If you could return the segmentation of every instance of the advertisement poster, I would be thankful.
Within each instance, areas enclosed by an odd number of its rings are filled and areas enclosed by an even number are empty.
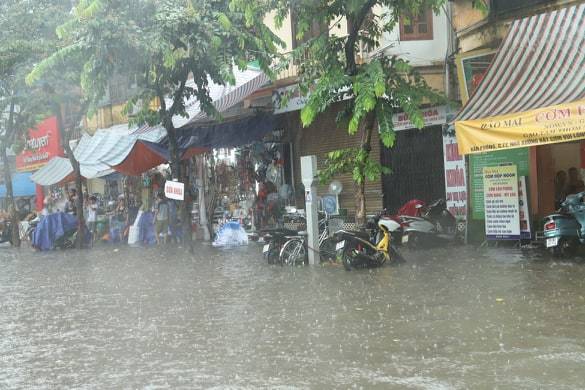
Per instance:
[[[520,215],[517,168],[515,165],[502,165],[504,166],[487,167],[483,168],[484,188],[485,197],[484,199],[486,236],[488,240],[515,240],[520,239]]]
[[[17,171],[22,172],[32,171],[38,169],[48,163],[50,159],[56,156],[63,156],[63,151],[60,140],[56,117],[50,117],[41,122],[33,129],[29,129],[29,133],[26,142],[24,151],[16,156],[16,167]]]
[[[572,102],[541,108],[535,110],[509,114],[480,119],[456,121],[455,125],[460,154],[466,154],[477,153],[516,148],[548,144],[568,142],[585,139],[585,99]]]
[[[467,194],[466,179],[465,160],[458,152],[458,148],[455,136],[451,134],[443,134],[443,142],[444,162],[445,178],[446,200],[449,211],[459,220],[465,220],[467,210]]]
[[[472,155],[469,157],[470,167],[470,195],[471,219],[476,220],[484,220],[484,194],[483,167],[497,166],[501,165],[512,164],[517,166],[517,172],[518,176],[529,176],[529,152],[528,148],[517,149]]]
[[[518,186],[519,190],[519,198],[520,220],[520,230],[522,239],[531,239],[532,237],[530,226],[530,217],[528,204],[527,185],[526,176],[520,176]]]

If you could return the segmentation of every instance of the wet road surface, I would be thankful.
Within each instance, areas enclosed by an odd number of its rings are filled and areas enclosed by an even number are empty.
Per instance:
[[[192,257],[177,249],[99,248],[83,252],[72,251],[35,254],[27,250],[0,249],[0,389],[215,388],[246,389],[259,388],[302,389],[352,388],[375,389],[584,389],[585,383],[585,263],[581,261],[559,262],[517,250],[465,248],[404,253],[408,263],[379,269],[347,272],[338,266],[289,268],[264,264],[255,245],[230,251],[220,251],[202,245]]]

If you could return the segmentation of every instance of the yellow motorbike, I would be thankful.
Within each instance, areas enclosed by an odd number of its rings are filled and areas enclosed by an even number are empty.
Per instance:
[[[403,261],[404,259],[392,244],[392,234],[398,232],[401,228],[400,224],[392,219],[378,216],[375,219],[374,224],[377,228],[371,232],[363,231],[349,231],[341,230],[335,233],[334,237],[336,242],[336,251],[341,254],[341,259],[345,269],[349,271],[354,268],[362,268],[379,267],[389,261]]]

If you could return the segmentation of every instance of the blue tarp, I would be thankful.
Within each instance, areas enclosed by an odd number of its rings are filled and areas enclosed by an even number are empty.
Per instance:
[[[42,218],[37,226],[33,235],[33,246],[42,251],[50,250],[54,248],[55,241],[62,237],[66,234],[77,229],[78,220],[75,216],[61,212],[48,215]]]
[[[156,242],[156,235],[154,225],[154,214],[151,212],[146,212],[141,215],[139,222],[139,243],[147,245],[154,245]]]
[[[35,183],[31,179],[32,172],[27,172],[25,173],[17,173],[12,175],[13,191],[15,197],[33,196],[36,194],[35,187]],[[6,188],[5,184],[0,185],[0,198],[6,197]]]
[[[238,119],[238,120],[207,124],[201,124],[195,123],[187,125],[177,130],[177,139],[179,150],[186,151],[190,148],[227,148],[240,146],[249,144],[253,142],[262,140],[266,134],[276,129],[278,125],[273,114],[260,113],[253,116]],[[157,145],[147,145],[162,155],[168,149],[168,139],[167,136]]]

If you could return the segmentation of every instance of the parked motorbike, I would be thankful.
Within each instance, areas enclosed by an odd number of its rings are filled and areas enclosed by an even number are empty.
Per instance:
[[[4,224],[2,231],[0,233],[0,244],[2,244],[8,242],[12,245],[12,223],[9,221],[5,221]]]
[[[567,257],[575,254],[578,248],[579,244],[585,244],[585,206],[584,202],[585,192],[567,196],[566,200],[562,203],[560,210],[555,213],[545,217],[544,228],[544,235],[546,247],[554,256],[560,256]]]
[[[456,218],[447,210],[445,199],[440,199],[425,207],[421,205],[416,206],[421,210],[421,216],[399,216],[403,230],[402,243],[413,249],[428,245],[446,243],[462,243],[464,238],[464,226],[458,224]]]
[[[390,218],[379,215],[375,222],[381,234],[378,234],[365,231],[350,231],[340,230],[333,235],[336,242],[336,251],[341,252],[341,258],[345,269],[349,271],[353,268],[378,267],[391,260],[399,261],[403,259],[392,243],[392,234],[400,229],[399,223]],[[380,237],[376,242],[373,237]]]
[[[270,264],[275,264],[279,262],[280,254],[282,247],[291,236],[298,236],[298,231],[282,228],[277,228],[275,229],[270,229],[264,230],[260,233],[265,243],[263,247],[263,256],[266,261]]]

